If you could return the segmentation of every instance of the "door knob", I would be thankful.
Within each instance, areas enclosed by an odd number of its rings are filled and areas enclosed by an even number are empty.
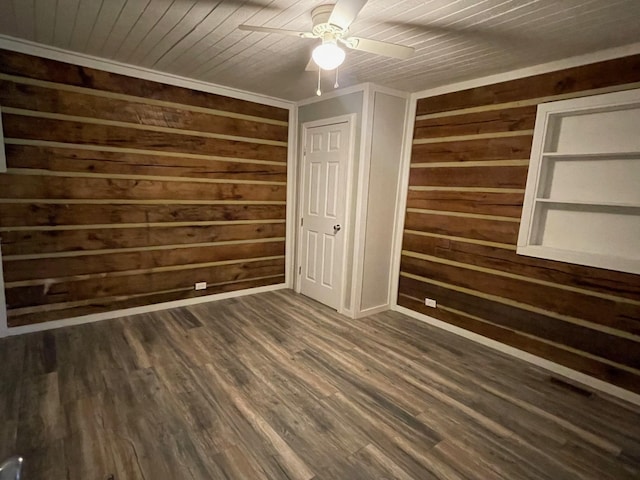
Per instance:
[[[338,225],[334,225],[333,227],[334,233],[334,235],[338,233],[341,229],[341,227],[338,223]]]

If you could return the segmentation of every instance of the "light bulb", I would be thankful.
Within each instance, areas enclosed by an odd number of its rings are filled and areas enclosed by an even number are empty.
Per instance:
[[[345,56],[344,50],[337,45],[334,41],[328,41],[316,47],[312,53],[312,57],[315,63],[323,70],[333,70],[343,63]]]

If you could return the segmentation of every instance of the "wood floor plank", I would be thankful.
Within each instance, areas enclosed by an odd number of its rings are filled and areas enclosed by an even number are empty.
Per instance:
[[[57,371],[47,374],[29,377],[23,384],[20,404],[16,446],[19,451],[28,451],[46,447],[50,444],[65,437],[65,427],[59,393]]]
[[[640,477],[640,407],[557,380],[548,372],[393,311],[359,319],[347,319],[329,308],[285,289],[276,291],[0,340],[0,454],[22,454],[29,478],[112,479],[339,480],[397,479],[402,480],[565,480],[630,480]]]
[[[293,480],[310,480],[315,475],[291,447],[273,427],[259,414],[255,410],[232,385],[228,383],[217,373],[215,368],[210,365],[209,370],[217,380],[220,387],[224,389],[231,398],[234,405],[264,440],[273,445],[289,477]]]
[[[67,477],[67,468],[64,461],[60,461],[64,458],[64,440],[60,439],[48,444],[46,447],[23,454],[28,460],[23,465],[23,472],[21,478],[30,479],[62,479]]]
[[[259,480],[265,480],[268,478],[264,472],[253,467],[249,461],[246,454],[239,448],[234,445],[214,457],[215,463],[219,466],[225,478],[243,478]]]
[[[0,454],[5,458],[14,454],[19,410],[21,392],[23,383],[22,376],[24,369],[26,338],[22,337],[0,339],[0,373]]]

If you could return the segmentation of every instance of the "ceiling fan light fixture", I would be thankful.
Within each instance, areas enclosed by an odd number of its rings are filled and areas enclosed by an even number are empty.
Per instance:
[[[333,70],[342,64],[345,59],[345,51],[337,45],[336,41],[325,41],[314,49],[312,53],[312,57],[315,63],[323,70]]]

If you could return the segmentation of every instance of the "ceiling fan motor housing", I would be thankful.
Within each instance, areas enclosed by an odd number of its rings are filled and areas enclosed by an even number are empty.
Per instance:
[[[352,23],[356,18],[361,9],[366,5],[367,0],[336,0],[336,4],[324,4],[313,9],[311,13],[313,26],[311,31],[301,31],[250,25],[239,25],[240,30],[245,30],[266,33],[277,33],[309,39],[317,38],[322,40],[322,46],[332,47],[335,55],[345,55],[339,45],[347,46],[347,48],[385,56],[393,58],[404,59],[411,57],[415,53],[415,48],[392,43],[357,37],[350,36],[349,29]]]
[[[347,32],[339,26],[328,23],[329,19],[334,7],[333,3],[327,5],[321,5],[313,9],[311,13],[313,25],[312,31],[315,36],[323,39],[323,41],[341,39]]]

